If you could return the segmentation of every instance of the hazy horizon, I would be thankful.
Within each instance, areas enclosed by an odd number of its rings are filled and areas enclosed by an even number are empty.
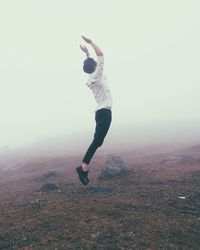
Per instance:
[[[200,75],[199,71],[200,43],[200,35],[199,31],[200,21],[200,2],[196,0],[188,1],[172,0],[165,2],[156,0],[148,1],[104,1],[99,2],[88,0],[83,1],[21,0],[17,1],[9,0],[0,3],[0,25],[2,34],[0,44],[0,112],[1,116],[0,129],[0,148],[5,146],[17,148],[32,144],[45,138],[59,138],[81,134],[94,133],[94,112],[96,104],[90,90],[85,84],[88,76],[82,72],[82,63],[85,57],[78,47],[82,42],[80,36],[84,34],[94,40],[104,50],[105,60],[105,72],[113,97],[113,121],[106,141],[111,145],[116,136],[123,139],[123,129],[130,134],[130,138],[142,139],[145,135],[153,140],[157,138],[166,138],[175,136],[189,138],[199,138],[200,113],[198,109],[200,105]]]

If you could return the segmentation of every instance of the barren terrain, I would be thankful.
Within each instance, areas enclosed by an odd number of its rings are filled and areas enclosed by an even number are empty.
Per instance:
[[[200,249],[200,146],[196,146],[180,151],[169,152],[156,154],[145,152],[130,152],[119,154],[128,164],[130,171],[125,175],[115,177],[109,180],[102,180],[98,178],[106,159],[106,155],[96,155],[91,165],[89,186],[84,186],[80,184],[75,172],[75,167],[81,158],[77,157],[66,158],[62,157],[43,157],[30,159],[20,164],[16,162],[10,166],[2,165],[0,169],[0,249],[22,249],[26,250],[37,249],[104,249],[113,250],[122,249],[126,250],[131,249],[182,249]],[[39,191],[44,183],[55,183],[59,190]],[[52,175],[44,175],[45,171],[54,171]]]

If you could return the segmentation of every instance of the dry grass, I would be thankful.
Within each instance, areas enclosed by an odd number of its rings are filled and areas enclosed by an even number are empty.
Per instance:
[[[62,159],[57,169],[55,160],[50,169],[57,170],[62,176],[46,180],[58,184],[60,191],[42,193],[37,190],[46,182],[41,182],[34,178],[42,171],[48,169],[48,164],[42,163],[31,167],[25,166],[20,169],[10,172],[10,180],[7,172],[0,174],[8,179],[0,185],[1,190],[0,195],[1,200],[0,207],[0,249],[71,249],[104,249],[113,250],[122,249],[126,250],[131,249],[199,249],[200,243],[200,165],[196,163],[192,165],[170,166],[166,167],[159,164],[161,156],[138,157],[129,161],[130,171],[127,175],[107,181],[102,181],[97,178],[100,172],[100,167],[105,159],[98,157],[94,160],[90,176],[91,181],[88,187],[82,186],[78,181],[74,169],[76,159]],[[179,199],[182,195],[186,199]]]

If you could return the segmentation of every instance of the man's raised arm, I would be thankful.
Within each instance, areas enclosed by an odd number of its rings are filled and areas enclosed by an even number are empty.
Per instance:
[[[83,40],[88,43],[92,46],[97,56],[103,56],[103,52],[101,50],[92,40],[83,36],[82,35]]]

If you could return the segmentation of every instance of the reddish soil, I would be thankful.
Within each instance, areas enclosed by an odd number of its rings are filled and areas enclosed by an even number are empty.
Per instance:
[[[87,187],[80,184],[75,172],[75,165],[80,161],[79,157],[75,158],[53,157],[28,160],[22,166],[1,170],[0,179],[0,249],[22,249],[26,250],[37,249],[106,249],[110,250],[125,249],[143,249],[147,250],[168,249],[200,249],[200,150],[194,147],[194,151],[175,152],[176,154],[189,155],[194,160],[187,162],[166,164],[161,162],[172,154],[136,154],[132,153],[120,154],[123,160],[127,161],[130,171],[125,176],[118,176],[106,181],[98,179],[102,167],[105,161],[105,156],[96,155],[92,163],[90,174],[90,183]],[[42,192],[39,191],[44,183],[55,183],[60,188],[56,191]],[[45,181],[37,178],[46,170],[55,170],[59,175],[47,177]]]

